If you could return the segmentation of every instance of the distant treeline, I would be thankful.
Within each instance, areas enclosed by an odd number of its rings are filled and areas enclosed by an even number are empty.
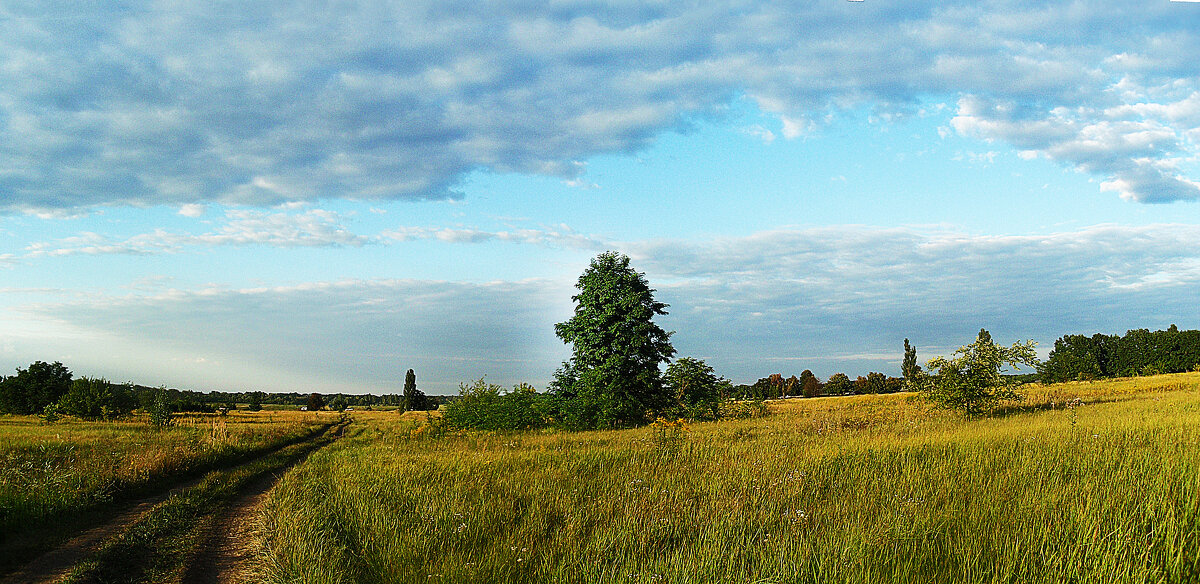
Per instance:
[[[157,403],[163,403],[169,411],[205,413],[236,409],[243,403],[251,410],[261,409],[264,404],[299,407],[309,405],[314,395],[321,396],[321,402],[338,411],[347,407],[396,407],[408,409],[435,409],[449,399],[445,396],[425,396],[412,387],[409,393],[420,394],[420,400],[400,394],[378,395],[290,393],[197,391],[146,387],[129,383],[117,384],[98,378],[76,377],[62,362],[48,363],[38,361],[8,377],[0,376],[0,413],[21,414],[48,414],[53,417],[61,413],[88,419],[113,419],[138,409],[148,411]]]
[[[786,379],[780,374],[774,374],[758,380],[752,384],[742,384],[733,386],[729,397],[736,399],[772,399],[788,397],[814,397],[832,395],[876,394],[893,393],[904,390],[904,378],[891,377],[881,373],[874,372],[852,379],[844,373],[834,373],[824,383],[809,370],[805,369],[798,378],[794,375]]]
[[[1173,323],[1167,330],[1151,331],[1144,329],[1129,330],[1123,336],[1095,334],[1090,337],[1082,335],[1065,335],[1057,340],[1048,358],[1038,369],[1043,382],[1053,382],[1186,372],[1200,369],[1200,330],[1179,330]]]

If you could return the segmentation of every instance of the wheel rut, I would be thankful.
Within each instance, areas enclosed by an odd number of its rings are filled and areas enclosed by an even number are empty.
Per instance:
[[[301,457],[271,472],[267,472],[247,483],[221,511],[205,519],[200,550],[187,564],[181,581],[187,583],[239,582],[238,576],[248,568],[254,516],[265,497],[284,472],[329,443],[315,447]],[[116,538],[133,526],[157,505],[198,485],[205,479],[201,476],[178,484],[165,491],[122,504],[122,509],[100,524],[87,529],[49,551],[44,553],[10,573],[0,578],[0,584],[54,584],[66,578],[75,566],[86,560],[107,542]],[[222,469],[226,471],[242,467],[288,447],[317,441],[328,435],[338,439],[345,427],[345,423],[330,426],[297,443],[287,444],[263,453],[250,460]]]

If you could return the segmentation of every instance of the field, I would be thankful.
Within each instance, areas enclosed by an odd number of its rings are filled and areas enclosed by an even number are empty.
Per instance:
[[[140,419],[117,423],[63,422],[42,425],[36,418],[0,417],[0,501],[6,562],[13,565],[90,523],[103,523],[106,510],[168,488],[179,489],[60,571],[69,582],[166,582],[237,581],[211,578],[215,537],[228,529],[228,508],[242,507],[248,534],[233,542],[248,551],[240,582],[408,582],[1081,582],[1197,582],[1200,573],[1200,373],[1026,387],[1027,399],[982,420],[934,409],[910,393],[774,401],[768,417],[692,424],[664,420],[642,429],[592,432],[442,433],[425,414],[357,411],[337,434],[321,430],[346,419],[331,413],[245,412],[180,419],[177,426],[157,431]]]
[[[156,429],[140,418],[117,422],[88,422],[69,419],[46,425],[37,417],[0,416],[0,543],[0,573],[19,560],[54,545],[73,532],[103,518],[113,504],[139,496],[302,439],[332,422],[297,412],[280,412],[253,414],[242,412],[224,416],[208,415],[180,416],[171,427]]]
[[[1028,399],[993,418],[972,420],[928,408],[908,394],[776,401],[768,418],[608,432],[430,436],[419,419],[397,420],[395,415],[357,413],[353,434],[291,471],[270,494],[260,516],[259,579],[278,582],[1200,582],[1200,373],[1028,388]]]

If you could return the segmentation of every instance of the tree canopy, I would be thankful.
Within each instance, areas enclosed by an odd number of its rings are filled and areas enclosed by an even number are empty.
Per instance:
[[[668,333],[652,321],[655,316],[667,314],[667,304],[656,301],[644,275],[632,269],[628,256],[610,251],[595,257],[576,283],[579,293],[571,298],[577,304],[573,316],[555,327],[557,336],[573,347],[571,357],[556,374],[553,388],[560,397],[570,402],[568,415],[575,425],[586,427],[631,425],[645,421],[648,413],[668,406],[672,400],[670,392],[664,385],[660,366],[676,354]]]
[[[0,380],[0,413],[8,413],[28,415],[41,413],[46,406],[56,403],[67,393],[71,386],[73,375],[71,371],[60,362],[48,363],[36,361],[26,369],[17,369],[17,375]]]
[[[979,415],[985,413],[999,401],[1007,399],[1018,400],[1022,397],[1013,390],[1013,383],[1002,376],[1001,371],[1006,363],[1019,371],[1021,365],[1036,367],[1035,341],[1015,342],[1010,348],[995,344],[988,330],[981,329],[975,342],[958,349],[952,358],[938,357],[927,361],[928,375],[922,374],[918,386],[928,399],[947,409],[957,409],[969,415]]]

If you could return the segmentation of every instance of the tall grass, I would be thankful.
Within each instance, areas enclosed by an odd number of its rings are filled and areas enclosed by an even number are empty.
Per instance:
[[[113,422],[62,421],[49,425],[32,416],[0,416],[0,545],[10,544],[28,531],[172,480],[195,474],[302,437],[322,424],[333,422],[313,415],[241,412],[227,416],[187,416],[177,418],[175,426],[157,430],[141,419]]]
[[[900,395],[800,400],[773,405],[774,415],[765,419],[692,424],[681,448],[666,451],[652,429],[612,432],[447,436],[440,439],[409,438],[412,428],[380,417],[366,419],[358,434],[320,453],[286,476],[263,509],[262,578],[274,582],[1200,582],[1200,375],[1181,375],[1139,380],[1035,387],[1021,408],[991,419],[967,420]]]

